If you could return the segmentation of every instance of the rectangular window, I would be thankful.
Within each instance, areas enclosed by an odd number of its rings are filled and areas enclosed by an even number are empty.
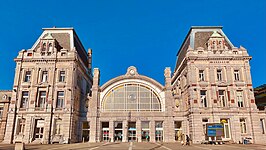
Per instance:
[[[46,92],[44,91],[40,91],[39,94],[39,99],[38,99],[36,107],[44,108],[46,100]]]
[[[62,119],[55,119],[55,129],[54,133],[55,131],[54,135],[61,135],[62,133],[61,129],[62,131]]]
[[[22,94],[21,102],[20,107],[21,108],[27,108],[29,97],[29,92],[27,91],[23,91]]]
[[[0,120],[1,120],[3,116],[3,112],[4,108],[3,106],[0,106]]]
[[[235,81],[239,81],[240,79],[240,77],[239,70],[234,70],[234,77]]]
[[[260,119],[261,126],[262,132],[262,134],[265,134],[265,119]]]
[[[25,75],[24,82],[30,82],[31,75],[31,71],[26,71]]]
[[[64,91],[58,91],[57,94],[57,99],[56,108],[63,108],[64,106]]]
[[[43,71],[42,74],[42,82],[47,82],[48,80],[48,71]]]
[[[219,99],[221,107],[226,107],[227,104],[226,99],[225,90],[220,90],[218,91],[219,95]]]
[[[222,81],[222,70],[217,70],[217,79],[218,81]]]
[[[204,81],[204,70],[199,70],[199,81]]]
[[[23,134],[24,132],[26,119],[22,118],[18,119],[17,133],[18,134]]]
[[[65,71],[60,71],[59,76],[59,82],[65,82]]]
[[[241,118],[240,121],[241,134],[242,133],[246,133],[246,128],[247,130],[246,126],[246,122],[245,118]]]
[[[237,91],[236,94],[237,101],[238,103],[238,107],[244,107],[243,98],[243,96],[242,91]]]
[[[207,107],[207,101],[206,90],[201,90],[200,92],[200,96],[202,107]]]

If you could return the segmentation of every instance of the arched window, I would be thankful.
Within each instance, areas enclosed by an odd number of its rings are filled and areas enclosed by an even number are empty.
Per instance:
[[[146,86],[138,84],[124,84],[117,86],[112,89],[107,93],[102,102],[102,110],[105,111],[161,111],[161,106],[159,98],[153,89],[150,88]]]
[[[50,54],[53,50],[53,44],[51,43],[49,43],[48,48],[48,52],[50,52]]]
[[[43,43],[43,47],[42,50],[45,51],[46,49],[46,43]]]

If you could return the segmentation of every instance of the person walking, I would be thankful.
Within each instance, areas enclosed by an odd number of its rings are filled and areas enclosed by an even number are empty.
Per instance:
[[[186,145],[190,145],[190,139],[188,135],[186,135]]]

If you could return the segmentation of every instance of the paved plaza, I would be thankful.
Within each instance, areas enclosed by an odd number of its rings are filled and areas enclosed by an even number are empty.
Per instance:
[[[234,144],[213,145],[195,144],[188,146],[183,146],[179,143],[150,143],[152,142],[147,143],[143,142],[144,143],[137,143],[131,142],[129,143],[85,143],[65,144],[66,145],[56,144],[44,145],[29,144],[25,146],[26,150],[79,150],[130,150],[174,150],[178,149],[191,150],[199,149],[200,150],[266,150],[266,145],[248,144],[250,145]],[[10,145],[0,144],[0,150],[12,150],[14,149],[14,145],[8,144]]]

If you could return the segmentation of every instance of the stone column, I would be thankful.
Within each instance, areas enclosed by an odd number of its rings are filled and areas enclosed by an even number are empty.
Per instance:
[[[136,123],[136,130],[137,142],[141,142],[142,141],[141,138],[142,140],[141,135],[141,120],[137,120]]]
[[[122,142],[127,142],[128,140],[128,121],[127,120],[123,120],[123,137]]]
[[[96,123],[96,117],[94,117],[90,119],[90,137],[89,142],[96,142],[96,128],[97,130]]]
[[[155,122],[156,121],[152,120],[150,122],[150,142],[155,142]]]
[[[114,122],[115,121],[111,120],[109,122],[109,138],[111,142],[114,142]]]
[[[90,141],[88,142],[94,142],[99,141],[99,137],[97,133],[101,133],[102,132],[97,130],[101,130],[100,128],[99,119],[97,118],[99,115],[98,109],[99,107],[99,84],[100,72],[98,68],[95,68],[94,71],[93,81],[92,92],[92,97],[89,102],[89,110],[87,116],[88,118],[92,118],[90,120],[91,127],[90,132]]]

